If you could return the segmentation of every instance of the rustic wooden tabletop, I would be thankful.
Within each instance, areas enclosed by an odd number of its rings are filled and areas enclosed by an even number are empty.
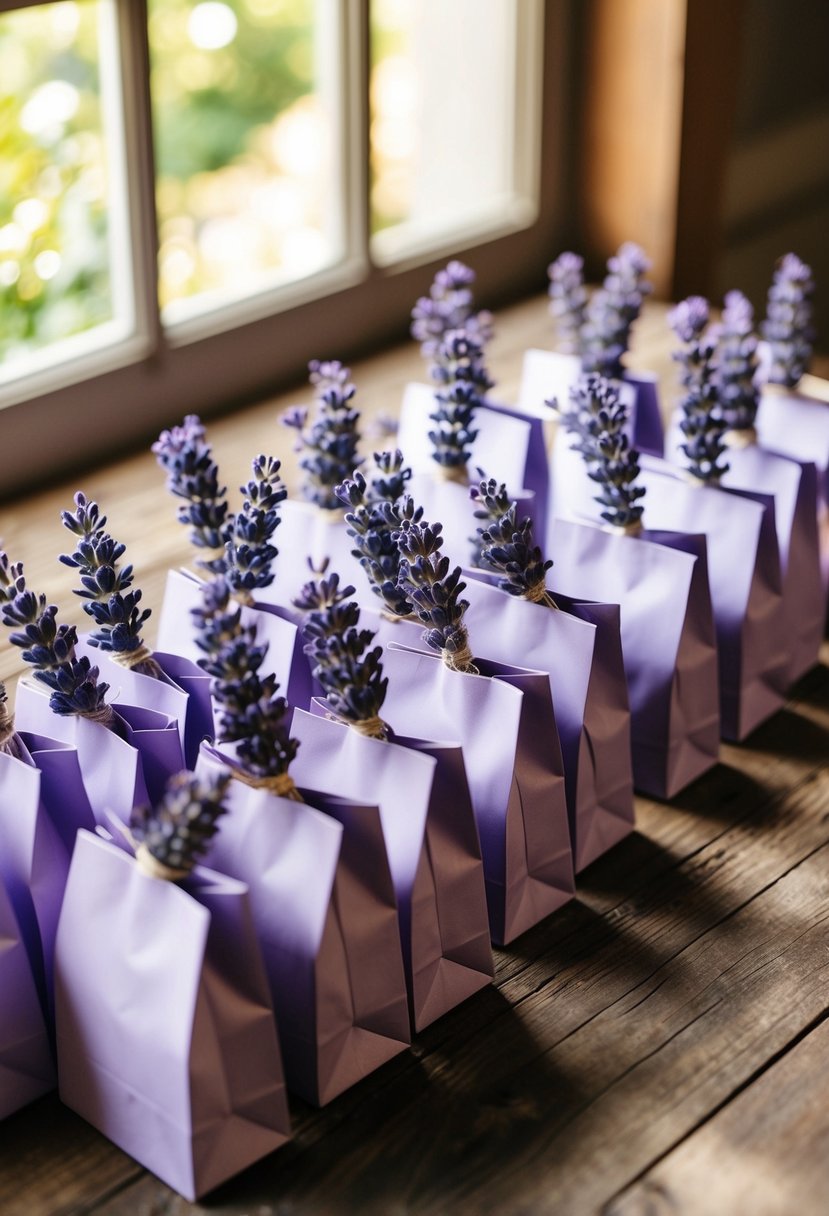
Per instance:
[[[574,902],[498,954],[495,984],[418,1036],[411,1050],[319,1112],[293,1100],[294,1142],[194,1206],[182,1201],[51,1096],[0,1124],[0,1212],[5,1216],[158,1216],[204,1211],[220,1216],[376,1216],[577,1214],[717,1216],[825,1216],[829,1209],[829,1104],[826,1100],[829,1011],[829,647],[821,665],[799,683],[788,705],[740,747],[723,746],[721,764],[668,805],[637,799],[637,831],[581,877]],[[81,619],[55,555],[67,548],[56,516],[78,487],[99,501],[136,566],[147,603],[158,606],[166,568],[187,561],[187,545],[152,457],[142,454],[0,509],[0,535],[12,557],[24,559],[30,582],[66,607],[64,619]],[[216,454],[229,485],[240,484],[256,451],[276,452],[294,475],[289,435],[276,424],[278,409],[310,395],[299,393],[246,410],[209,426]],[[491,364],[504,400],[514,395],[524,347],[550,344],[545,302],[537,298],[503,312]],[[353,367],[364,413],[394,413],[405,380],[422,378],[418,351],[410,344]],[[651,305],[637,332],[634,361],[663,373],[666,401],[674,391],[662,308]],[[0,679],[19,671],[17,652],[0,652]]]

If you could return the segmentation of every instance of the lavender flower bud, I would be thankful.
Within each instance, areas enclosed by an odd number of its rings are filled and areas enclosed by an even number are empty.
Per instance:
[[[768,378],[770,383],[794,387],[808,368],[815,334],[812,324],[812,299],[814,292],[814,283],[811,268],[793,253],[788,253],[779,260],[768,292],[766,318],[762,325],[762,333],[770,348],[771,362]]]
[[[469,496],[477,505],[473,513],[475,519],[483,521],[476,528],[475,534],[468,538],[471,546],[471,562],[474,567],[490,569],[481,539],[483,533],[490,524],[497,523],[512,505],[512,500],[507,491],[505,483],[497,483],[494,478],[484,479],[482,470],[478,469],[483,479],[469,488]]]
[[[278,684],[273,674],[260,676],[259,671],[267,653],[267,645],[257,645],[255,627],[242,625],[240,606],[231,604],[231,590],[227,579],[220,577],[202,587],[202,604],[191,611],[197,630],[196,643],[205,655],[198,663],[212,678],[211,690],[218,709],[219,742],[235,743],[237,757],[244,771],[251,777],[264,783],[285,774],[298,749],[298,742],[290,737],[286,721],[288,708],[285,698],[278,695]],[[286,796],[293,796],[286,786]]]
[[[759,401],[759,390],[756,383],[758,341],[753,331],[753,309],[748,299],[739,290],[726,293],[720,325],[712,327],[712,336],[716,343],[714,381],[719,410],[729,430],[748,430],[754,427]]]
[[[442,340],[450,330],[468,327],[484,348],[492,336],[492,318],[490,313],[483,311],[475,313],[472,286],[475,280],[474,272],[458,260],[453,260],[442,270],[438,271],[430,289],[430,295],[419,299],[412,310],[411,334],[421,345],[421,351],[425,359],[433,359]]]
[[[703,482],[717,482],[729,467],[719,461],[726,448],[722,438],[727,425],[717,409],[717,397],[714,375],[715,342],[710,333],[706,333],[710,316],[708,301],[698,296],[692,296],[681,302],[668,313],[668,323],[686,347],[674,353],[673,358],[681,364],[680,380],[685,392],[680,403],[683,414],[680,426],[686,441],[681,446],[687,458],[689,470],[694,477]]]
[[[295,451],[306,452],[298,462],[305,473],[302,491],[305,498],[324,510],[335,510],[341,506],[335,488],[362,463],[357,456],[359,412],[350,406],[356,391],[349,379],[350,371],[337,361],[313,361],[309,364],[311,384],[317,388],[317,413],[313,421],[308,425],[308,411],[296,408],[283,416],[282,423],[298,431]]]
[[[586,320],[582,330],[582,364],[585,372],[597,372],[611,379],[620,379],[624,371],[622,359],[629,347],[631,327],[640,314],[644,298],[652,289],[644,277],[652,264],[636,243],[626,242],[608,262],[608,272],[601,289],[594,294],[587,308]]]
[[[305,651],[312,664],[314,676],[322,687],[328,702],[335,714],[372,737],[388,738],[388,728],[379,716],[387,691],[388,681],[383,675],[381,646],[370,647],[376,634],[370,629],[359,629],[360,609],[349,597],[354,591],[353,587],[340,588],[338,574],[306,583],[294,603],[308,614],[302,632],[306,640]]]
[[[404,519],[419,520],[422,515],[422,508],[415,508],[412,498],[406,496],[400,501],[379,500],[372,495],[377,481],[370,488],[361,472],[356,471],[353,477],[337,488],[338,495],[348,508],[345,517],[348,533],[355,542],[355,547],[351,552],[358,560],[367,577],[373,593],[382,601],[384,610],[397,617],[407,618],[412,615],[412,606],[397,585],[400,560],[399,549],[395,539]],[[397,475],[382,484],[396,489],[395,482],[405,484],[405,479]]]
[[[287,490],[280,477],[281,461],[261,454],[252,461],[252,478],[240,489],[244,497],[241,511],[230,518],[224,563],[224,572],[235,594],[245,601],[253,600],[253,590],[269,586],[273,581],[272,565],[279,551],[270,541],[281,521],[278,508],[287,497]]]
[[[442,654],[445,663],[455,670],[476,673],[464,620],[468,602],[460,598],[466,584],[460,581],[461,566],[450,571],[449,557],[440,553],[443,542],[442,526],[404,520],[397,538],[401,554],[399,586],[412,604],[416,614],[427,627],[423,637],[428,645]]]
[[[64,526],[79,538],[73,555],[60,555],[60,562],[79,571],[81,585],[74,593],[85,600],[84,609],[99,627],[89,634],[90,644],[118,658],[122,656],[142,656],[136,664],[137,669],[146,668],[145,675],[158,676],[160,671],[147,652],[141,636],[142,627],[151,614],[151,609],[138,610],[142,595],[141,590],[128,591],[133,581],[133,566],[119,564],[126,548],[103,530],[107,518],[100,514],[97,503],[88,500],[80,491],[75,496],[75,512],[63,511],[61,517]]]
[[[546,573],[553,565],[553,561],[544,559],[541,549],[534,542],[532,520],[526,516],[519,525],[516,521],[516,504],[512,503],[497,522],[492,522],[482,532],[481,543],[486,567],[497,571],[504,576],[498,580],[498,586],[515,596],[520,596],[532,602],[555,606],[553,601],[546,589]]]
[[[9,634],[12,644],[21,648],[23,660],[34,668],[34,677],[51,690],[50,709],[61,716],[82,715],[109,724],[112,712],[104,699],[110,685],[98,681],[99,672],[86,657],[76,658],[75,651],[77,636],[75,627],[57,623],[57,606],[47,605],[45,597],[26,590],[22,564],[10,565],[6,554],[0,552],[0,615],[5,626],[18,631]]]
[[[198,560],[197,564],[212,573],[221,573],[224,568],[223,550],[227,539],[227,516],[226,487],[219,485],[218,467],[213,458],[212,449],[206,441],[204,427],[197,416],[188,414],[182,425],[162,432],[151,448],[159,464],[167,473],[167,488],[175,496],[185,500],[186,504],[179,507],[177,515],[179,522],[188,527],[190,542],[198,549],[212,550],[218,556]]]
[[[428,434],[433,447],[432,457],[438,465],[447,469],[464,470],[471,454],[471,446],[478,433],[473,427],[474,414],[492,384],[483,362],[483,347],[477,336],[467,328],[447,332],[438,344],[430,371],[432,378],[438,386],[435,392],[436,410],[428,416],[437,426]]]
[[[585,323],[588,297],[584,284],[583,269],[583,258],[573,252],[564,252],[548,267],[550,307],[559,340],[566,353],[581,355],[582,351],[581,331]]]
[[[600,492],[594,499],[604,508],[600,517],[613,527],[633,530],[639,526],[644,507],[634,504],[645,494],[645,488],[635,484],[640,471],[638,452],[630,446],[624,429],[628,420],[628,414],[614,385],[597,376],[589,376],[571,390],[571,410],[565,417],[565,425],[580,438],[574,448],[581,453],[588,468],[588,476],[600,486]]]
[[[130,830],[135,841],[144,847],[161,866],[183,874],[190,871],[205,851],[209,842],[217,831],[217,821],[227,810],[224,798],[230,779],[230,774],[223,774],[210,781],[202,781],[189,771],[175,773],[167,782],[164,795],[158,807],[138,807],[133,810],[130,821]]]

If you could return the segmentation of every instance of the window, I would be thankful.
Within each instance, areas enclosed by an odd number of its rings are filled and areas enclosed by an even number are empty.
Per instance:
[[[3,494],[24,487],[33,470],[60,470],[149,437],[187,411],[211,412],[301,376],[308,358],[348,356],[404,332],[409,309],[440,261],[455,253],[471,258],[483,295],[540,285],[561,224],[554,185],[561,156],[554,111],[563,94],[562,41],[568,4],[533,0],[437,0],[19,0],[0,4],[0,477]]]

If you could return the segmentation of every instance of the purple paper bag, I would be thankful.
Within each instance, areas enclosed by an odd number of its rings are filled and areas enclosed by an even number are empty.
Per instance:
[[[99,667],[101,676],[110,686],[109,699],[116,705],[124,704],[158,712],[177,724],[185,765],[191,768],[195,763],[201,741],[214,734],[210,690],[210,679],[196,663],[177,655],[154,652],[152,657],[162,670],[163,678],[158,679],[125,667],[112,659],[109,654],[89,644],[88,635],[81,635],[75,649],[78,655],[86,655],[93,664]]]
[[[254,607],[242,606],[242,623],[256,625],[257,644],[267,644],[269,669],[275,673],[281,691],[290,704],[305,707],[310,703],[313,687],[309,664],[304,654],[298,628],[290,613],[275,605],[257,602]],[[196,645],[196,632],[191,614],[192,609],[201,606],[203,580],[186,570],[171,570],[168,574],[160,617],[158,646],[161,650],[187,659],[194,663],[204,654]]]
[[[409,1008],[413,1029],[420,1030],[489,983],[493,973],[480,851],[460,748],[455,744],[423,744],[407,739],[403,744],[364,737],[349,727],[321,716],[295,711],[291,731],[301,745],[291,771],[298,783],[378,805],[387,855],[398,904],[401,941],[409,995]]]
[[[288,1089],[315,1105],[324,1105],[407,1047],[410,1041],[408,1003],[394,890],[389,871],[378,808],[303,789],[303,803],[233,781],[226,795],[229,813],[222,818],[205,863],[248,884],[252,917],[259,940],[277,1022]],[[205,746],[196,770],[211,776],[229,763],[220,753]]]
[[[123,822],[128,822],[133,807],[149,802],[141,757],[137,749],[114,731],[101,724],[76,715],[63,716],[53,713],[49,707],[49,690],[24,678],[19,681],[16,695],[15,720],[19,730],[65,743],[76,750],[86,797],[98,823],[107,826],[110,812]],[[178,740],[174,723],[168,730]]]
[[[773,496],[781,568],[784,629],[789,652],[789,661],[785,678],[787,687],[816,664],[824,630],[825,602],[820,566],[817,526],[817,473],[813,462],[801,462],[751,443],[745,447],[729,447],[725,457],[729,467],[721,482],[723,488],[744,490]],[[666,442],[666,456],[674,463],[680,463],[681,434],[675,418]]]
[[[549,674],[556,725],[561,745],[574,865],[576,874],[626,836],[634,827],[634,809],[629,710],[621,647],[619,613],[617,605],[580,603],[553,594],[559,609],[552,609],[509,594],[497,587],[483,571],[470,571],[464,596],[469,603],[465,619],[471,635],[486,655],[503,663],[521,663]]]
[[[546,674],[475,658],[481,676],[451,671],[436,654],[421,653],[392,644],[384,651],[384,671],[390,682],[382,713],[396,732],[418,737],[454,738],[461,743],[481,846],[491,936],[496,945],[509,942],[569,900],[575,891],[561,753],[556,744],[549,678]]]
[[[42,794],[42,776],[26,747],[24,740],[16,736],[18,756],[0,752],[0,880],[12,902],[45,1016],[51,1020],[54,943],[70,853],[57,831],[46,808]]]
[[[595,525],[556,520],[549,549],[555,556],[556,585],[569,595],[609,598],[620,604],[622,647],[630,697],[634,784],[641,792],[668,799],[717,762],[719,745],[719,703],[717,653],[703,536],[645,530],[639,536],[615,535]]]
[[[45,1023],[28,955],[9,895],[0,878],[0,1120],[54,1088],[54,1067]]]
[[[444,552],[456,555],[455,560],[467,565],[470,555],[469,537],[475,534],[474,504],[468,498],[468,487],[443,479],[432,456],[432,446],[428,436],[433,425],[428,416],[435,408],[434,390],[426,384],[410,383],[405,389],[396,442],[415,474],[407,489],[418,505],[423,505],[426,519],[444,523]],[[472,444],[468,468],[470,482],[480,481],[477,470],[506,484],[513,497],[521,496],[524,513],[530,515],[536,528],[543,528],[548,481],[545,468],[541,485],[543,501],[539,500],[526,472],[542,463],[537,455],[532,456],[534,433],[532,421],[507,408],[481,406],[475,413],[474,428],[478,433]],[[544,431],[540,428],[535,433],[535,439]],[[430,495],[429,485],[437,487]]]
[[[56,1007],[60,1099],[191,1202],[281,1145],[291,1133],[274,1019],[244,884],[198,867],[178,884],[147,876],[128,853],[90,833],[79,833],[59,924],[56,955]]]
[[[739,742],[782,705],[788,662],[783,618],[779,554],[774,519],[774,500],[769,496],[690,483],[673,465],[652,457],[643,457],[640,483],[646,487],[647,519],[650,526],[677,532],[700,532],[706,535],[709,580],[719,656],[721,731],[723,739]]]
[[[802,462],[812,462],[816,466],[818,482],[817,512],[821,554],[821,571],[825,592],[829,586],[829,404],[829,382],[807,375],[802,378],[797,389],[772,391],[767,387],[761,397],[755,424],[763,447]],[[826,386],[823,390],[825,396],[819,396],[820,386]]]

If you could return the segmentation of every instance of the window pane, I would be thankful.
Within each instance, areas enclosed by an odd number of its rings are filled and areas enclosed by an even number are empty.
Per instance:
[[[517,107],[518,5],[513,0],[371,0],[371,147],[373,252],[383,260],[398,250],[458,232],[461,236],[472,225],[514,221],[511,211],[523,191],[518,179]]]
[[[170,322],[289,281],[301,279],[336,261],[340,255],[342,214],[333,117],[336,82],[327,71],[323,90],[321,67],[338,35],[334,23],[338,6],[305,0],[150,0],[150,28],[159,228],[159,291],[166,322]]]
[[[115,337],[108,323],[118,316],[127,331],[131,309],[126,297],[128,275],[122,239],[119,265],[114,265],[110,251],[124,226],[123,190],[114,199],[112,177],[120,141],[120,117],[116,79],[107,77],[105,65],[115,72],[113,10],[107,0],[81,0],[4,13],[0,18],[0,288],[0,378],[7,380],[74,353],[85,344],[64,340],[90,331],[103,341]]]

